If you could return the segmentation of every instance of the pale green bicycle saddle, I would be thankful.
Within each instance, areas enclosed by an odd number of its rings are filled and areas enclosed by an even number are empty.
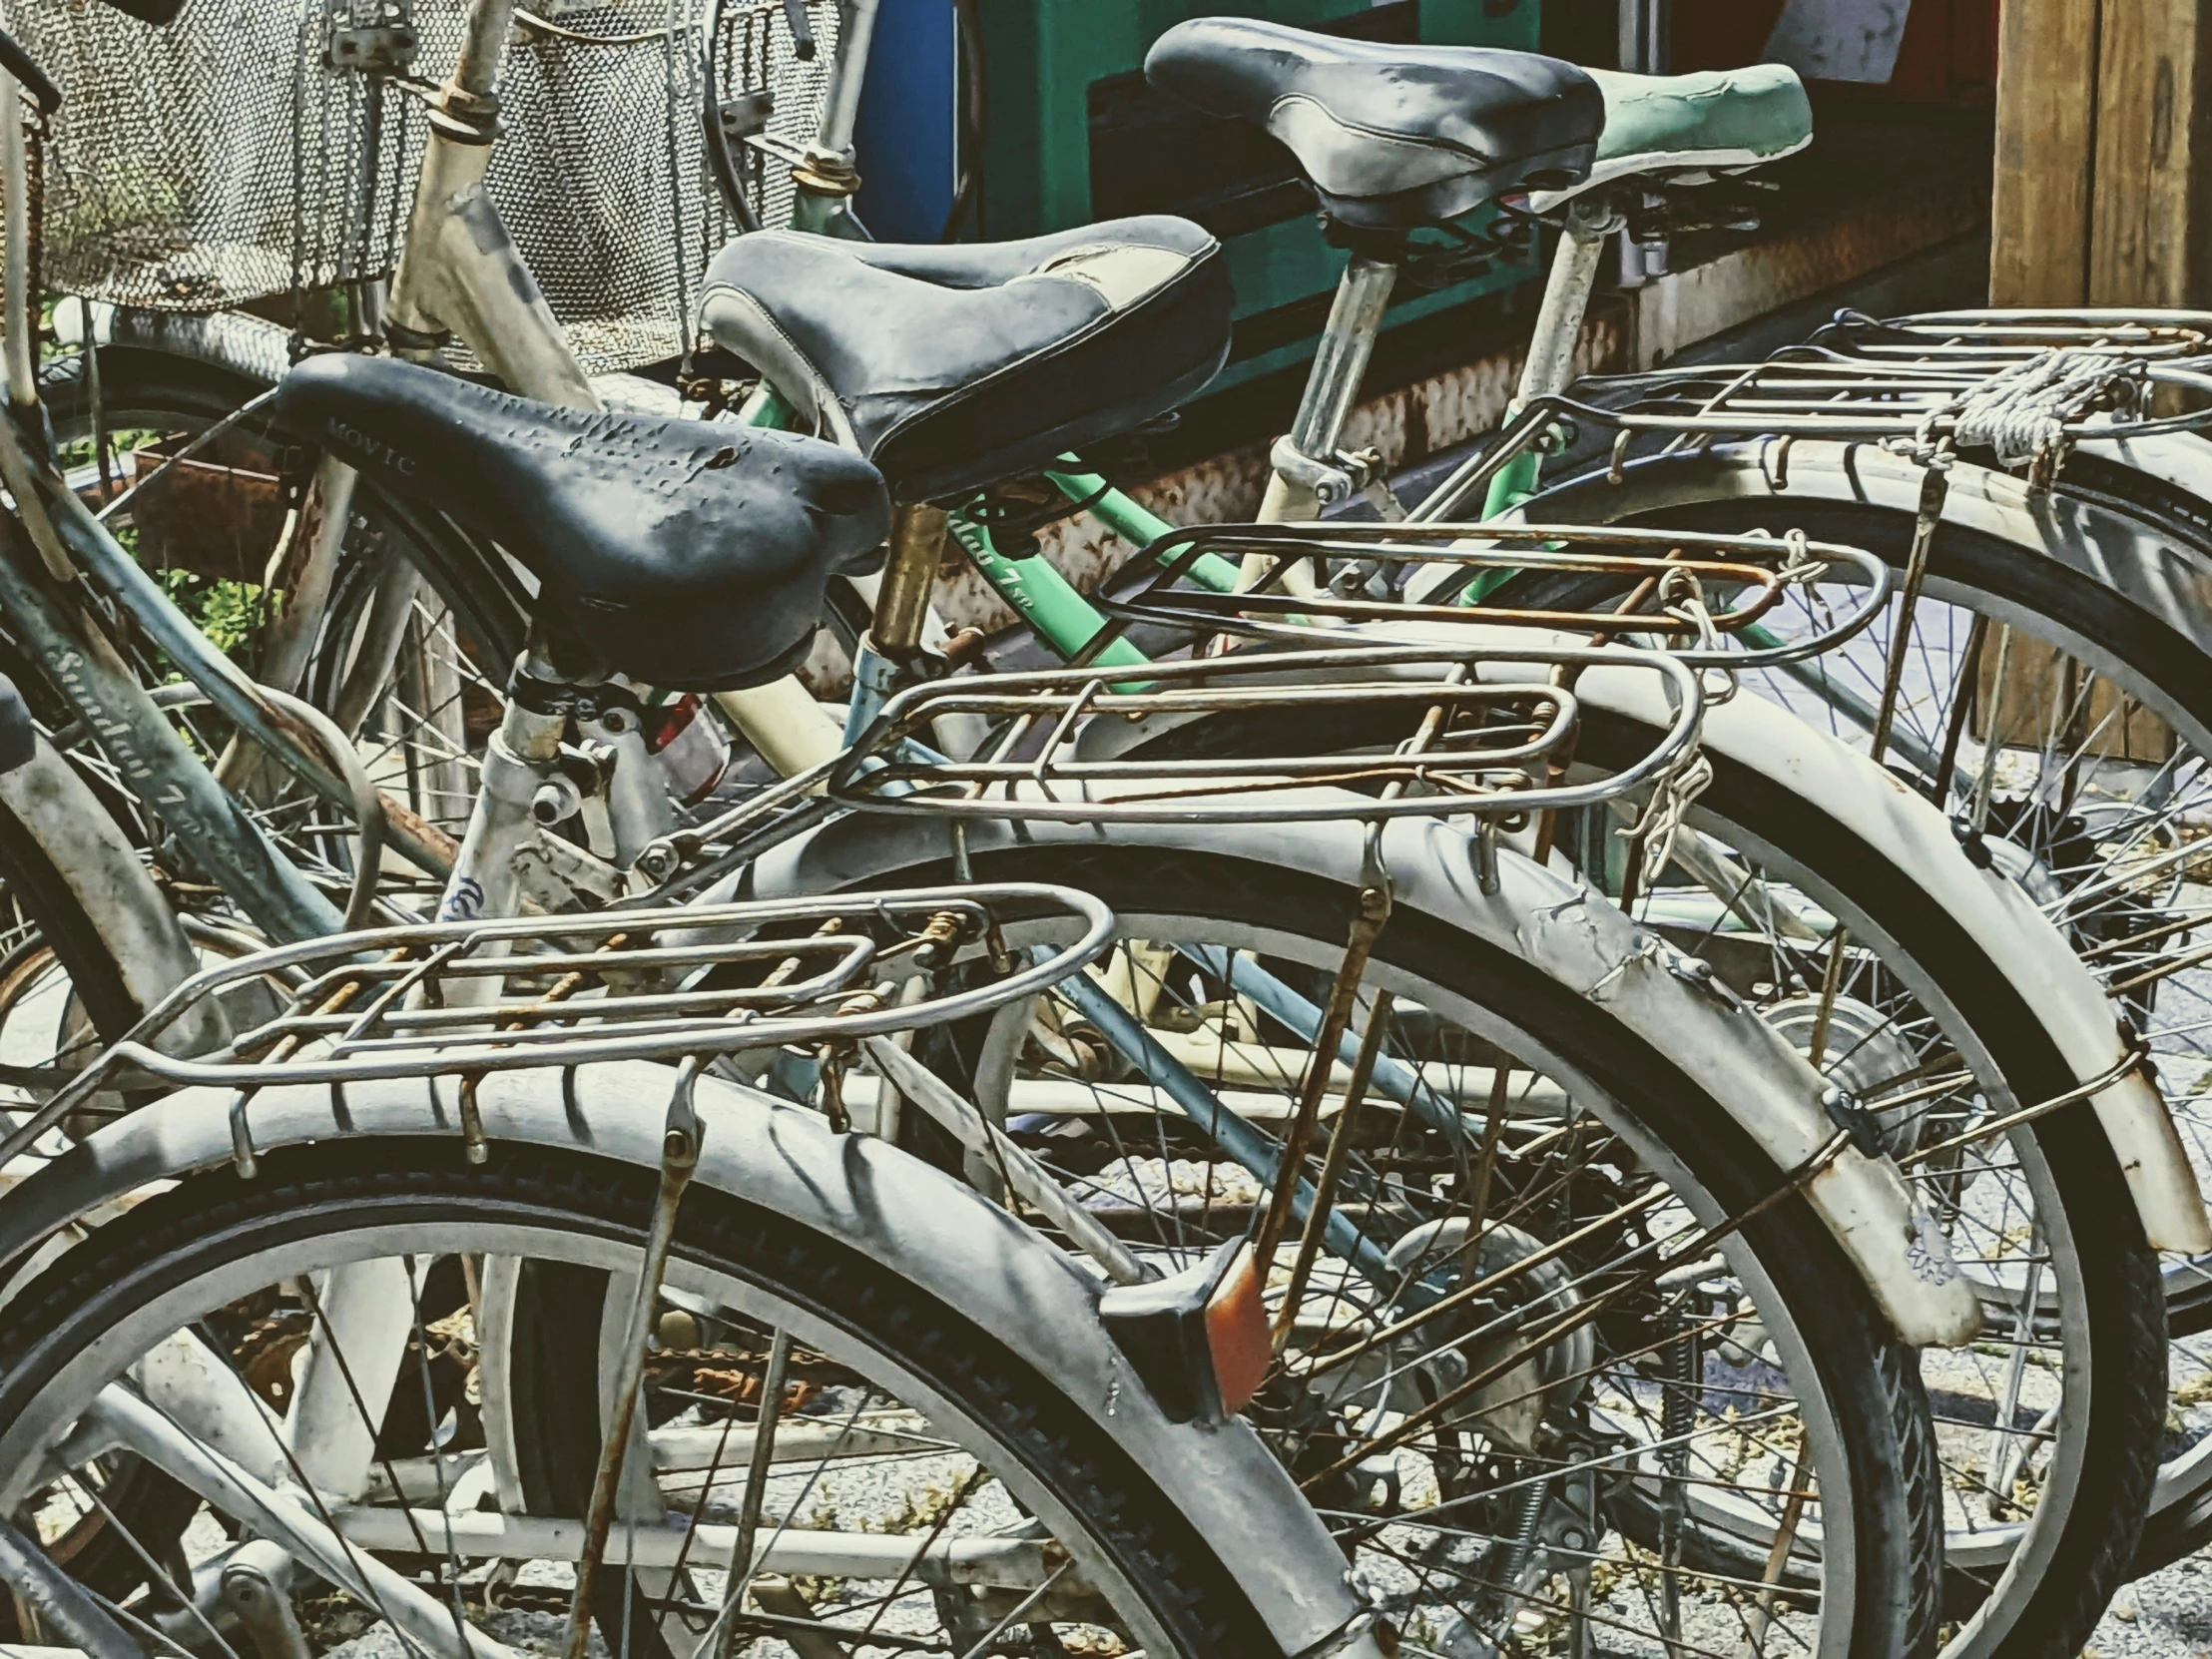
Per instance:
[[[1731,70],[1656,76],[1597,70],[1585,71],[1603,94],[1604,124],[1588,176],[1563,190],[1531,192],[1531,207],[1544,213],[1580,194],[1633,175],[1728,173],[1756,167],[1804,149],[1813,136],[1812,110],[1803,84],[1794,69],[1768,63]]]

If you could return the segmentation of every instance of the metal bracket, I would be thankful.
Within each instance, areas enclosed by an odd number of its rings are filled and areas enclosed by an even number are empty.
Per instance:
[[[1838,1085],[1832,1084],[1823,1090],[1819,1103],[1830,1120],[1848,1133],[1854,1146],[1869,1158],[1883,1157],[1888,1151],[1879,1125],[1855,1095]]]
[[[223,1599],[246,1629],[261,1659],[309,1659],[309,1649],[289,1599],[292,1558],[274,1540],[254,1539],[241,1546],[221,1571],[220,1588]]]
[[[1277,439],[1271,450],[1270,461],[1272,468],[1287,480],[1312,492],[1324,506],[1333,505],[1359,493],[1363,486],[1362,471],[1357,457],[1339,455],[1330,462],[1305,454],[1288,434]]]
[[[323,62],[331,71],[381,75],[403,74],[413,65],[420,44],[415,28],[408,22],[388,22],[362,26],[343,26],[332,29]]]
[[[717,102],[717,115],[725,135],[729,140],[745,141],[765,132],[775,109],[775,94],[772,87],[747,88],[733,96]]]
[[[619,1485],[632,1440],[652,1322],[667,1266],[679,1206],[697,1168],[705,1129],[696,1110],[695,1091],[704,1064],[696,1054],[681,1061],[668,1105],[663,1134],[660,1189],[648,1231],[635,1296],[626,1327],[620,1367],[586,1520],[585,1544],[572,1591],[565,1648],[567,1659],[585,1659],[592,1626],[592,1595],[614,1520]]]

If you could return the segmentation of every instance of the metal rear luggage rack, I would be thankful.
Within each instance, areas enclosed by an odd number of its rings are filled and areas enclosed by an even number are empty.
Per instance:
[[[837,1044],[964,1019],[1048,988],[1101,954],[1112,941],[1113,913],[1092,895],[1052,884],[1007,882],[686,908],[404,925],[336,935],[257,952],[203,971],[181,985],[0,1144],[3,1163],[107,1087],[217,1085],[251,1093],[279,1084],[339,1084],[387,1078],[462,1077],[464,1120],[477,1078],[494,1071],[630,1060],[695,1060],[770,1048]],[[157,1040],[207,1001],[254,981],[276,990],[277,1010],[216,1051],[182,1058],[161,1052]],[[997,970],[990,982],[905,1000],[886,987],[947,966],[957,952],[980,947]],[[1066,945],[1008,951],[1003,926],[1043,919],[1074,935]]]
[[[1533,398],[1511,418],[1488,450],[1465,461],[1408,516],[1417,522],[1443,518],[1473,499],[1513,459],[1544,443],[1564,424],[1612,431],[1615,478],[1637,436],[1661,436],[1669,450],[1727,440],[1766,438],[1877,442],[1925,457],[1937,449],[1992,449],[2004,466],[2030,466],[2030,483],[2048,483],[2067,448],[2084,438],[2123,439],[2212,426],[2212,311],[2085,309],[2035,311],[1951,310],[1881,319],[1846,310],[1810,338],[1753,363],[1691,365],[1580,379],[1573,390]]]
[[[1693,756],[1704,700],[1695,672],[1670,655],[1626,648],[1496,645],[1473,651],[1454,642],[1291,650],[1247,649],[1223,656],[1132,667],[1080,668],[957,679],[911,689],[896,696],[829,775],[829,798],[859,810],[939,817],[1084,823],[1307,822],[1524,813],[1596,804],[1664,778]],[[1640,669],[1664,680],[1675,719],[1645,755],[1604,779],[1570,786],[1556,781],[1571,756],[1579,709],[1570,684],[1576,672],[1597,665]],[[1263,755],[1101,754],[1084,732],[1148,724],[1163,736],[1196,719],[1258,716],[1325,734],[1311,751],[1279,741]],[[943,716],[983,717],[995,730],[971,760],[953,762],[926,751],[931,723]],[[1360,722],[1363,753],[1350,754],[1326,739],[1332,716]],[[1541,676],[1499,678],[1506,667],[1539,668]]]
[[[1806,341],[1782,348],[1762,362],[1659,370],[1584,380],[1578,399],[1562,400],[1564,413],[1630,431],[1672,433],[1676,438],[1764,436],[1837,437],[1994,448],[2009,465],[2031,458],[2035,451],[2093,436],[2116,438],[2199,428],[2212,421],[2212,314],[2195,312],[1999,311],[1938,311],[1885,320],[1846,310]]]
[[[1447,648],[1473,636],[1491,642],[1499,629],[1542,630],[1612,640],[1626,636],[1694,667],[1749,669],[1826,654],[1864,629],[1887,605],[1894,576],[1884,560],[1867,550],[1790,535],[1779,537],[1506,522],[1205,526],[1179,530],[1146,549],[1160,569],[1136,594],[1098,601],[1117,626],[1090,642],[1090,656],[1134,622],[1311,645],[1325,643],[1349,625],[1393,624]],[[1461,589],[1483,577],[1635,578],[1626,599],[1586,603],[1513,603],[1507,589],[1498,598],[1458,599]],[[1746,632],[1783,602],[1791,586],[1841,578],[1856,591],[1819,630],[1784,643]],[[1228,595],[1184,583],[1189,571],[1208,554],[1243,562],[1264,557],[1249,591]],[[1303,566],[1317,592],[1290,593],[1279,585]],[[1368,586],[1378,577],[1389,597],[1371,597]],[[1420,598],[1397,597],[1418,586]]]

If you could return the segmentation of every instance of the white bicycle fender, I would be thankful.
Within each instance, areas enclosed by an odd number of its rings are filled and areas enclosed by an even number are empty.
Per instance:
[[[2144,434],[2120,439],[2096,438],[2082,440],[2075,446],[2083,453],[2114,461],[2193,494],[2212,504],[2212,443],[2195,431]]]
[[[1870,761],[1760,699],[1741,697],[1707,711],[1704,741],[1709,747],[1778,781],[1852,827],[1952,911],[2040,1016],[2080,1083],[2106,1075],[2125,1052],[2109,1000],[2026,893],[1996,870],[1975,870],[1938,812]],[[2134,521],[2090,503],[2032,492],[2009,475],[1961,465],[1953,469],[1943,517],[2106,581],[2212,647],[2212,630],[2198,596],[2208,575],[2183,552]],[[1595,522],[1698,499],[1754,497],[1874,502],[1910,514],[1918,509],[1922,469],[1873,445],[1799,443],[1789,451],[1785,490],[1776,488],[1772,441],[1713,451],[1697,465],[1629,475],[1626,486],[1587,481],[1546,493],[1537,512]],[[2212,1251],[2212,1219],[2169,1112],[2155,1085],[2137,1071],[2097,1094],[2096,1112],[2123,1170],[2148,1240],[2157,1248],[2195,1255]],[[1654,718],[1659,706],[1634,675],[1611,670],[1585,677],[1577,692],[1640,720]]]
[[[1381,1659],[1367,1611],[1349,1584],[1345,1558],[1283,1467],[1242,1420],[1214,1428],[1169,1422],[1096,1317],[1102,1283],[1029,1228],[950,1178],[872,1137],[832,1134],[820,1115],[714,1079],[703,1079],[696,1100],[706,1128],[696,1182],[794,1220],[873,1259],[888,1262],[1053,1379],[1164,1490],[1228,1564],[1290,1659]],[[231,1091],[193,1088],[132,1113],[80,1143],[0,1199],[0,1264],[21,1264],[55,1234],[99,1207],[149,1186],[229,1163]],[[493,1160],[503,1145],[538,1145],[656,1170],[673,1069],[633,1063],[579,1068],[569,1083],[556,1071],[491,1073],[478,1095]],[[254,1143],[262,1154],[344,1136],[459,1136],[458,1079],[371,1082],[263,1089],[248,1114]]]
[[[1819,1103],[1824,1084],[1803,1058],[1698,963],[1596,896],[1509,852],[1500,853],[1498,891],[1481,892],[1469,834],[1447,824],[1400,819],[1384,832],[1383,851],[1399,904],[1429,913],[1516,955],[1609,1012],[1673,1062],[1747,1131],[1781,1169],[1794,1172],[1809,1163],[1836,1132]],[[1807,1198],[1856,1266],[1902,1339],[1915,1346],[1962,1344],[1979,1330],[1979,1302],[1947,1253],[1942,1236],[1893,1162],[1848,1148],[1806,1183]],[[950,856],[950,834],[943,822],[860,815],[826,827],[762,857],[745,889],[754,896],[830,891]],[[1364,830],[1357,825],[1319,823],[1235,826],[1114,825],[1113,841],[1225,853],[1273,866],[1310,870],[1356,886],[1360,876]],[[1021,827],[1023,839],[1078,844],[1106,838],[1098,827],[1039,824]],[[999,822],[969,824],[971,849],[1007,844],[1015,832]],[[1571,1075],[1572,1056],[1552,1056],[1546,1062]]]
[[[2080,1084],[2108,1075],[2128,1051],[2106,993],[2019,884],[1994,867],[1978,868],[1965,856],[1942,814],[1883,768],[1764,699],[1742,695],[1706,713],[1703,746],[1781,784],[1851,830],[1964,928],[2041,1022]],[[2122,1168],[2148,1241],[2154,1248],[2196,1255],[2212,1251],[2212,1222],[2167,1105],[2139,1069],[2128,1073],[2092,1097],[2098,1118]],[[1575,688],[1584,703],[1644,721],[1663,721],[1666,713],[1640,676],[1601,669],[1585,674]],[[1693,805],[1691,823],[1715,815]]]

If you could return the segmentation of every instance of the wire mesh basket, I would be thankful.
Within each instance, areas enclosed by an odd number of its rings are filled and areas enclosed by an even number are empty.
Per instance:
[[[1003,882],[832,897],[370,929],[260,951],[203,971],[179,987],[0,1143],[3,1164],[104,1090],[160,1082],[253,1090],[283,1084],[452,1076],[630,1060],[699,1060],[767,1049],[841,1044],[965,1019],[1049,988],[1101,955],[1113,940],[1114,914],[1094,896],[1052,884]],[[169,1033],[210,1027],[205,1012],[247,986],[262,988],[264,1015],[215,1050],[180,1056],[163,1051]],[[1005,929],[1041,925],[1064,942],[1009,950]],[[992,973],[934,978],[963,953],[980,949]]]
[[[426,131],[424,107],[401,80],[436,83],[452,71],[467,14],[467,0],[187,0],[174,23],[156,30],[84,0],[0,0],[0,20],[52,74],[65,98],[42,143],[43,277],[50,288],[130,307],[210,312],[388,275],[397,255]],[[687,347],[697,275],[734,229],[704,155],[706,109],[752,95],[770,142],[802,147],[814,135],[836,33],[836,6],[809,5],[820,48],[809,61],[796,56],[784,0],[546,0],[516,29],[499,86],[505,131],[492,160],[488,187],[587,371],[609,372],[675,356]],[[756,212],[772,224],[789,212],[789,168],[770,165],[749,174]]]

